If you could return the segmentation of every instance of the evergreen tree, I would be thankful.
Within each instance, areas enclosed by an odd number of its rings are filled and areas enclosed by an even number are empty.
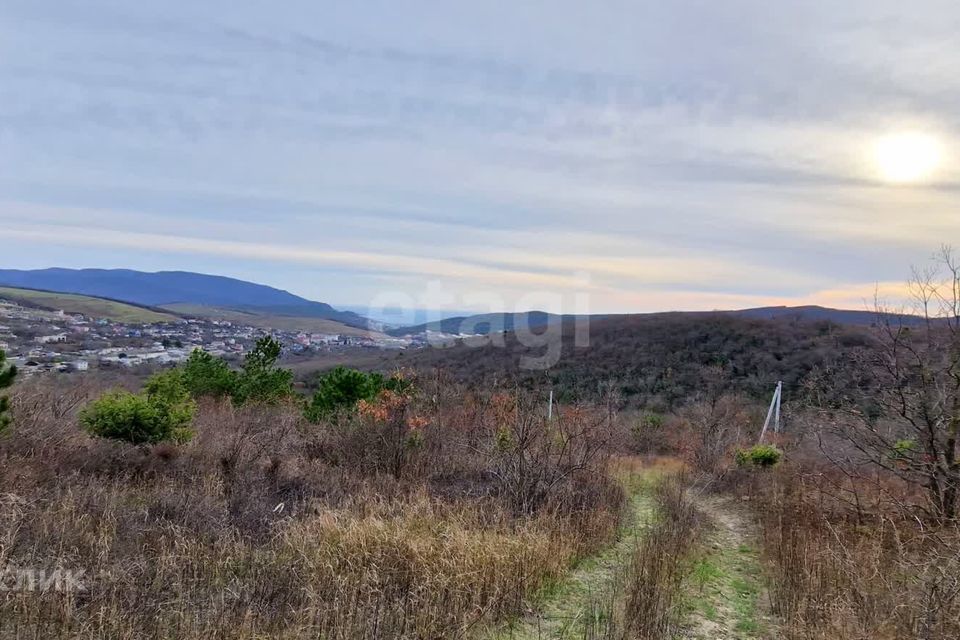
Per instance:
[[[230,368],[227,362],[197,347],[191,354],[185,364],[181,367],[183,375],[183,382],[192,395],[198,398],[203,396],[222,397],[232,396],[236,393],[239,382],[238,374]]]
[[[172,370],[153,375],[147,382],[142,393],[135,394],[122,390],[107,392],[86,406],[80,413],[80,423],[91,435],[123,441],[138,445],[151,444],[168,441],[182,443],[191,439],[193,435],[191,424],[196,407],[184,383],[182,371]]]
[[[379,374],[370,374],[354,369],[339,366],[334,369],[318,377],[317,390],[304,412],[311,422],[319,422],[339,410],[354,408],[360,400],[372,400],[383,388],[383,377]]]
[[[271,337],[265,337],[258,340],[255,347],[246,357],[238,377],[237,385],[233,393],[234,402],[239,405],[248,402],[276,403],[293,395],[293,371],[275,366],[281,355],[282,347],[280,342]]]
[[[0,389],[6,388],[12,385],[17,372],[16,367],[9,365],[6,361],[6,355],[4,351],[0,349]],[[9,404],[9,398],[6,396],[0,396],[0,433],[3,433],[10,424],[10,418],[8,414]]]

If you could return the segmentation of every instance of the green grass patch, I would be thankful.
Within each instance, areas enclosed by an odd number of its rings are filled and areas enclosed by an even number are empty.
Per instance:
[[[720,578],[723,574],[721,568],[712,562],[710,558],[704,558],[697,561],[694,566],[691,576],[694,582],[702,592],[707,584]]]
[[[695,620],[697,616],[727,630],[724,638],[735,638],[739,640],[751,640],[763,636],[764,624],[759,608],[759,598],[762,591],[760,566],[755,549],[747,544],[740,544],[711,551],[692,563],[687,579],[687,597],[683,609],[691,619],[691,627],[696,627]]]

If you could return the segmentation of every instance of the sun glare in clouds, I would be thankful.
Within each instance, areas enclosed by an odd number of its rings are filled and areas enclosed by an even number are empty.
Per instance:
[[[933,136],[917,132],[904,132],[887,135],[877,141],[874,148],[874,158],[881,177],[887,182],[905,184],[922,182],[931,179],[941,162],[943,151],[940,142]]]

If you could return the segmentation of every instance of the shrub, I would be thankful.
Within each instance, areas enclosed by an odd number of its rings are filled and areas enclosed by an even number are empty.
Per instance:
[[[743,467],[749,466],[763,468],[767,468],[775,466],[781,461],[783,454],[779,449],[771,445],[758,444],[748,449],[738,449],[735,455],[736,462],[738,466]]]
[[[664,453],[668,444],[664,427],[666,421],[664,415],[657,413],[644,413],[631,425],[630,429],[634,450],[640,453]]]
[[[603,413],[593,413],[583,408],[572,407],[556,414],[552,420],[545,419],[538,399],[497,394],[491,401],[491,412],[495,417],[484,443],[478,443],[487,450],[490,460],[487,467],[498,493],[508,502],[516,515],[530,515],[549,503],[555,507],[594,479],[609,459],[610,451],[609,443],[613,434],[611,423]],[[576,504],[579,497],[567,504]]]
[[[897,441],[893,444],[890,456],[893,459],[905,459],[912,455],[919,448],[915,439],[902,439]]]
[[[372,458],[378,470],[388,472],[398,479],[404,474],[404,470],[410,465],[424,444],[422,428],[427,424],[423,418],[412,415],[409,410],[410,398],[386,389],[377,394],[373,401],[361,400],[357,402],[357,412],[363,422],[362,428],[369,441],[365,448],[368,456]]]
[[[240,372],[232,370],[227,362],[201,349],[195,349],[189,358],[179,370],[185,387],[194,398],[207,396],[220,398],[229,397],[238,405],[253,402],[273,404],[293,395],[293,371],[275,366],[282,349],[281,344],[272,337],[265,337],[258,340],[253,350],[247,355]]]
[[[246,357],[241,370],[237,377],[237,383],[233,393],[233,400],[238,404],[253,402],[273,404],[291,396],[293,392],[293,374],[290,370],[277,367],[276,363],[281,354],[281,343],[270,336],[258,340],[255,347]]]
[[[182,367],[183,382],[190,393],[195,397],[211,396],[219,398],[233,396],[237,391],[239,381],[237,373],[229,368],[228,363],[221,358],[216,357],[202,349],[196,348]]]
[[[136,394],[121,390],[108,392],[85,407],[80,414],[80,423],[91,435],[123,441],[133,444],[151,444],[167,441],[182,443],[188,441],[193,435],[190,425],[195,411],[195,405],[182,379],[182,372],[175,370],[154,376],[146,383],[144,393]]]
[[[0,349],[0,390],[11,386],[16,375],[17,371],[16,367],[6,364],[6,355],[4,351]],[[10,422],[10,418],[7,412],[9,408],[9,399],[5,396],[0,396],[0,435],[6,430]]]
[[[318,422],[338,411],[355,408],[360,401],[373,401],[381,391],[387,390],[402,395],[408,395],[412,385],[409,380],[398,374],[386,380],[381,373],[368,373],[339,366],[318,377],[318,387],[305,411],[306,417],[312,422]]]
[[[17,567],[80,567],[96,579],[95,587],[75,597],[49,589],[26,598],[0,597],[0,638],[180,638],[184,640],[223,638],[395,638],[399,640],[480,636],[524,615],[545,589],[554,588],[573,564],[613,541],[621,521],[622,492],[605,474],[606,458],[592,458],[581,472],[568,467],[550,480],[551,498],[535,513],[517,517],[489,475],[488,432],[498,426],[488,394],[468,392],[439,376],[423,380],[423,397],[398,397],[385,393],[334,428],[301,429],[298,414],[289,405],[202,403],[193,422],[197,434],[185,453],[163,445],[142,451],[105,440],[90,443],[71,419],[74,398],[89,398],[101,378],[93,376],[38,376],[10,402],[18,429],[0,442],[0,518],[4,525],[4,552]],[[532,397],[523,410],[544,422],[541,397]],[[173,386],[167,377],[149,385],[155,396]],[[605,411],[570,426],[579,431]],[[400,483],[386,476],[392,470],[401,474]],[[519,436],[515,446],[529,452]],[[225,588],[241,597],[223,597]]]
[[[925,638],[941,640],[960,637],[960,530],[955,525],[937,526],[933,518],[916,509],[923,496],[901,481],[888,482],[875,475],[860,478],[807,459],[797,459],[795,469],[754,484],[750,504],[756,513],[768,567],[768,590],[772,611],[782,623],[776,636],[785,640],[832,640],[838,638]]]

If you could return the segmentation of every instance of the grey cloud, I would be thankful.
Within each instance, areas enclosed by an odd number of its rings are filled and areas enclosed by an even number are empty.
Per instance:
[[[281,8],[242,2],[0,2],[3,8],[0,119],[0,196],[7,200],[139,212],[171,228],[236,223],[237,240],[313,235],[325,248],[456,253],[483,243],[514,246],[523,237],[533,254],[552,251],[533,231],[583,235],[583,253],[607,258],[610,235],[667,253],[701,252],[725,260],[784,267],[818,281],[868,282],[904,271],[923,243],[960,230],[943,221],[943,212],[957,203],[957,175],[944,175],[925,192],[938,196],[933,203],[907,196],[903,206],[930,206],[937,221],[929,233],[877,236],[861,212],[875,206],[890,225],[889,194],[853,162],[850,148],[890,126],[932,126],[953,143],[960,134],[960,79],[950,72],[960,61],[955,39],[960,7],[932,1],[917,9],[884,0],[841,2],[670,2],[390,3],[324,3],[292,1]],[[772,295],[781,284],[761,275],[755,283],[730,282],[728,291]],[[836,212],[844,226],[834,235],[824,221]],[[555,266],[529,265],[531,273],[557,273]],[[477,262],[492,271],[508,268],[491,259]],[[697,289],[694,275],[677,289]]]

